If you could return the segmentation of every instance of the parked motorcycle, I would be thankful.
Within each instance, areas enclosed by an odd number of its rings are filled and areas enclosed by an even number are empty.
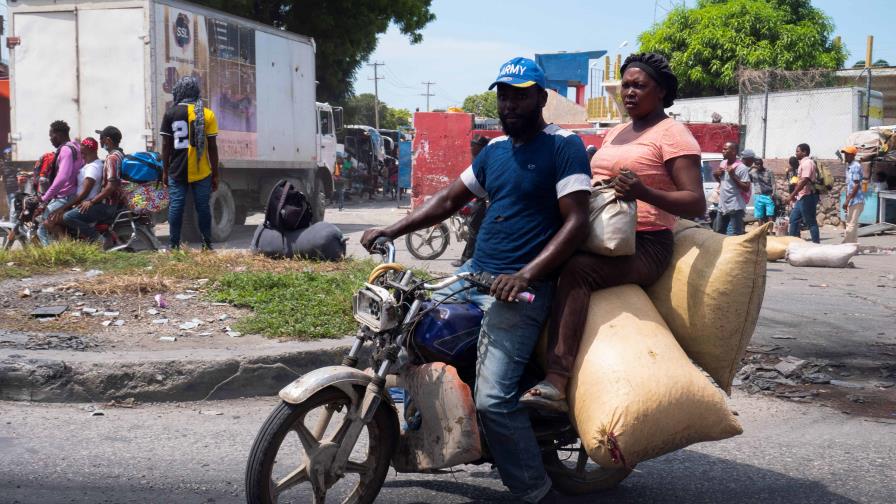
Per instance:
[[[470,224],[478,206],[485,203],[475,200],[463,207],[446,221],[431,227],[413,232],[406,235],[406,246],[412,255],[421,260],[434,260],[441,256],[449,246],[452,232],[457,242],[468,240],[471,234]]]
[[[279,391],[280,402],[261,427],[252,447],[246,471],[246,491],[248,503],[301,502],[338,502],[350,504],[375,502],[391,465],[398,472],[437,472],[457,465],[491,463],[479,426],[471,392],[474,386],[478,336],[483,314],[476,305],[432,300],[429,293],[465,282],[471,286],[459,287],[452,295],[472,287],[487,293],[493,279],[487,274],[462,273],[425,282],[395,262],[395,247],[389,240],[379,239],[372,249],[386,260],[372,271],[366,284],[353,297],[353,314],[361,325],[356,340],[340,366],[325,366],[304,375]],[[632,468],[605,469],[591,462],[568,415],[531,410],[532,425],[548,472],[556,489],[569,494],[586,494],[614,487],[631,473]],[[390,386],[403,386],[405,399],[399,408],[388,392]],[[371,367],[363,371],[359,365],[365,345],[372,346]],[[530,292],[519,295],[520,302],[532,302]],[[533,385],[540,376],[532,374]]]

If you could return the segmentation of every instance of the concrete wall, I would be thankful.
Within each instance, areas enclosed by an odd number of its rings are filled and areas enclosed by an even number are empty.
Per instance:
[[[793,155],[796,145],[805,142],[811,146],[813,155],[821,158],[832,159],[852,132],[863,128],[862,118],[864,98],[864,89],[848,88],[830,88],[805,91],[769,93],[768,124],[764,125],[765,105],[764,95],[752,95],[747,98],[741,119],[746,131],[744,147],[752,149],[765,158],[788,158]],[[714,111],[722,116],[722,121],[738,122],[739,96],[722,96],[679,100],[667,111],[678,115],[678,119],[684,121],[711,121]],[[872,90],[872,109],[882,107],[882,94]],[[880,117],[872,114],[871,126],[881,125]],[[763,150],[763,138],[766,144]]]
[[[708,122],[712,121],[712,114],[717,113],[721,115],[721,122],[738,123],[739,117],[738,113],[739,107],[739,99],[737,95],[723,96],[701,98],[681,99],[677,99],[672,107],[667,109],[667,113],[676,115],[677,119],[684,122]]]

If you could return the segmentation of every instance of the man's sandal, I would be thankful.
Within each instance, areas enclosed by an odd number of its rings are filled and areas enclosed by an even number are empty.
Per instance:
[[[522,405],[538,409],[562,412],[568,412],[568,405],[566,400],[566,396],[550,383],[546,381],[542,381],[523,394],[519,401]],[[539,395],[532,394],[531,390],[537,390]]]

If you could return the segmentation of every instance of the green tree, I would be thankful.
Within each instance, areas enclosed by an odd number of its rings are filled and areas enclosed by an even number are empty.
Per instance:
[[[348,0],[196,0],[202,4],[293,32],[313,37],[316,43],[316,60],[317,98],[322,101],[340,102],[353,94],[353,83],[356,72],[376,48],[378,35],[384,33],[391,23],[395,23],[401,32],[409,37],[411,43],[419,43],[422,39],[421,30],[436,17],[430,10],[431,0],[356,1]]]
[[[694,8],[680,6],[672,10],[664,21],[639,36],[641,51],[660,53],[670,58],[670,64],[680,81],[680,95],[684,97],[705,96],[737,92],[737,68],[776,68],[788,70],[823,69],[837,69],[842,67],[847,55],[845,48],[831,37],[834,27],[830,18],[806,0],[699,0]]]
[[[374,110],[375,96],[370,93],[365,93],[351,97],[345,102],[344,111],[344,120],[345,124],[353,124],[375,126],[375,121]],[[399,126],[410,126],[411,112],[405,109],[393,109],[380,100],[379,107],[380,128],[387,129],[398,129]]]
[[[498,118],[496,93],[493,91],[487,91],[482,93],[468,96],[464,99],[462,107],[465,112],[471,113],[478,117],[494,118]]]

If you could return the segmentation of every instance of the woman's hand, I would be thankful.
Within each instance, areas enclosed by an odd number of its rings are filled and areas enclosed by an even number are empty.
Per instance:
[[[643,200],[648,190],[636,173],[624,168],[616,178],[615,187],[617,198],[624,201]]]

